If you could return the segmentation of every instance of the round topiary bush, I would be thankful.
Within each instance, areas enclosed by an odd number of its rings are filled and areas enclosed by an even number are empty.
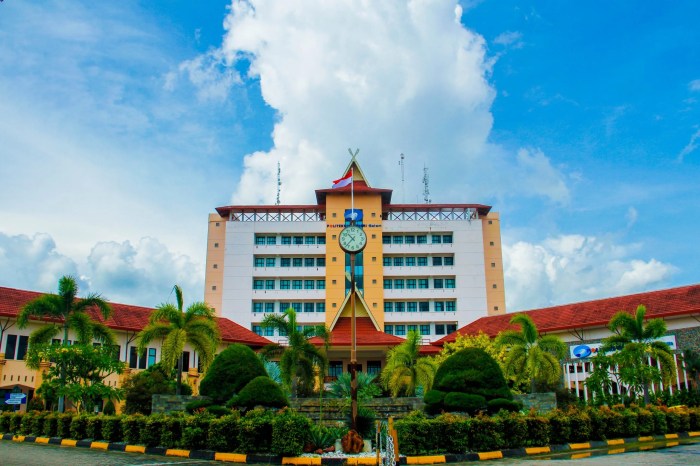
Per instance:
[[[486,408],[486,400],[483,396],[457,392],[451,392],[446,394],[443,403],[445,410],[453,412],[464,412],[473,415],[478,413]]]
[[[500,367],[496,361],[482,349],[473,347],[464,349],[447,358],[438,369],[435,376],[432,390],[426,394],[425,400],[427,412],[436,413],[443,409],[447,411],[458,411],[474,413],[486,408],[488,401],[496,399],[512,400],[512,396]],[[479,398],[457,396],[456,394],[479,396]],[[445,397],[440,401],[440,393]]]
[[[232,398],[227,405],[228,407],[245,408],[253,408],[257,406],[280,408],[288,406],[288,402],[280,387],[273,380],[266,376],[259,376],[249,382],[240,392],[240,393]]]
[[[208,396],[217,404],[225,403],[235,394],[239,393],[249,382],[257,377],[267,375],[263,364],[251,348],[241,344],[233,344],[217,355],[200,384],[200,394]]]
[[[519,412],[522,408],[522,404],[516,401],[502,398],[495,398],[487,402],[488,412],[491,414],[495,414],[503,410],[510,412]]]

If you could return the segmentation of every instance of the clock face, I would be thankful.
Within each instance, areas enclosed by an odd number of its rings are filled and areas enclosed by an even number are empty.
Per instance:
[[[348,253],[356,253],[362,251],[366,245],[367,239],[365,232],[359,226],[348,226],[342,230],[339,236],[339,244],[344,251]]]

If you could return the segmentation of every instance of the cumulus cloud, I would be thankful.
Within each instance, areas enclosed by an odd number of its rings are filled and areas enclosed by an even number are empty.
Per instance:
[[[324,186],[338,176],[348,161],[347,147],[362,149],[358,158],[374,186],[397,187],[401,176],[396,168],[400,153],[406,154],[406,184],[410,193],[405,202],[414,202],[420,191],[423,165],[429,166],[434,202],[476,200],[495,195],[511,195],[500,168],[507,167],[513,178],[533,181],[523,186],[517,195],[553,197],[559,202],[568,196],[564,178],[542,152],[526,150],[527,157],[488,142],[493,120],[490,108],[496,93],[488,81],[493,61],[487,54],[485,39],[460,23],[462,11],[457,3],[439,0],[367,2],[326,2],[315,0],[290,2],[233,0],[225,24],[226,34],[220,51],[228,63],[248,71],[244,79],[259,79],[263,100],[278,113],[271,150],[250,153],[244,159],[244,170],[233,196],[233,203],[272,203],[275,197],[277,162],[281,163],[283,187],[282,203],[310,202],[313,188]],[[195,59],[187,63],[187,69],[196,76],[195,70],[212,71]],[[454,182],[454,172],[464,173],[464,183]],[[543,189],[555,176],[554,189]],[[500,38],[512,44],[516,35]],[[203,79],[202,90],[209,84]]]
[[[171,91],[175,89],[177,80],[183,74],[197,90],[197,98],[203,101],[225,102],[228,97],[233,85],[242,83],[236,70],[230,68],[225,56],[218,48],[183,62],[178,66],[178,72],[171,72],[166,74],[164,88]]]
[[[39,233],[31,237],[24,235],[9,236],[0,232],[0,285],[16,288],[44,292],[56,292],[58,280],[61,276],[71,275],[77,278],[81,295],[89,293],[100,293],[110,301],[151,307],[166,301],[173,301],[168,298],[173,285],[178,284],[183,288],[186,303],[203,300],[203,270],[187,256],[173,253],[164,244],[153,238],[142,238],[135,245],[130,242],[101,242],[95,245],[87,258],[80,264],[58,251],[54,240],[49,234]]]
[[[562,235],[548,238],[540,243],[519,241],[511,245],[504,245],[504,271],[508,305],[511,312],[554,305],[595,299],[639,292],[661,286],[677,271],[675,267],[652,258],[647,261],[630,257],[635,250],[635,246],[621,246],[605,238],[576,235]]]

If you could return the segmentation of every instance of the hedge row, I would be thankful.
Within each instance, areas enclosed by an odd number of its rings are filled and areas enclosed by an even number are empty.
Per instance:
[[[212,450],[222,452],[255,453],[268,453],[287,456],[299,456],[308,438],[312,422],[305,417],[287,408],[277,412],[255,408],[242,416],[234,410],[230,415],[217,418],[207,414],[185,415],[151,415],[93,416],[44,412],[16,413],[3,413],[0,417],[0,433],[49,437],[59,437],[80,440],[87,439],[117,442],[150,447],[180,448],[192,450]]]
[[[429,418],[421,412],[415,412],[395,423],[401,454],[420,455],[440,453],[460,453],[490,451],[515,448],[543,446],[619,438],[625,438],[700,430],[700,408],[626,407],[621,405],[612,407],[555,410],[546,415],[511,413],[502,412],[492,417],[482,415],[469,417],[452,414],[443,414],[434,418]]]

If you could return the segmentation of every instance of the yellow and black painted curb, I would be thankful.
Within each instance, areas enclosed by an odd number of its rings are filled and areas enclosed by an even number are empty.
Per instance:
[[[254,464],[268,464],[302,466],[367,466],[376,464],[376,457],[323,458],[319,457],[287,457],[268,455],[225,453],[203,450],[169,449],[165,448],[92,441],[4,434],[1,440],[89,448],[93,449],[170,456],[204,460],[216,460],[226,462]],[[678,444],[680,439],[700,437],[700,431],[609,440],[538,447],[521,448],[475,453],[400,457],[400,464],[411,465],[420,465],[476,461],[570,452],[573,458],[589,456],[592,450],[614,447],[609,453],[620,453],[625,451],[624,445],[665,441],[671,446]]]

